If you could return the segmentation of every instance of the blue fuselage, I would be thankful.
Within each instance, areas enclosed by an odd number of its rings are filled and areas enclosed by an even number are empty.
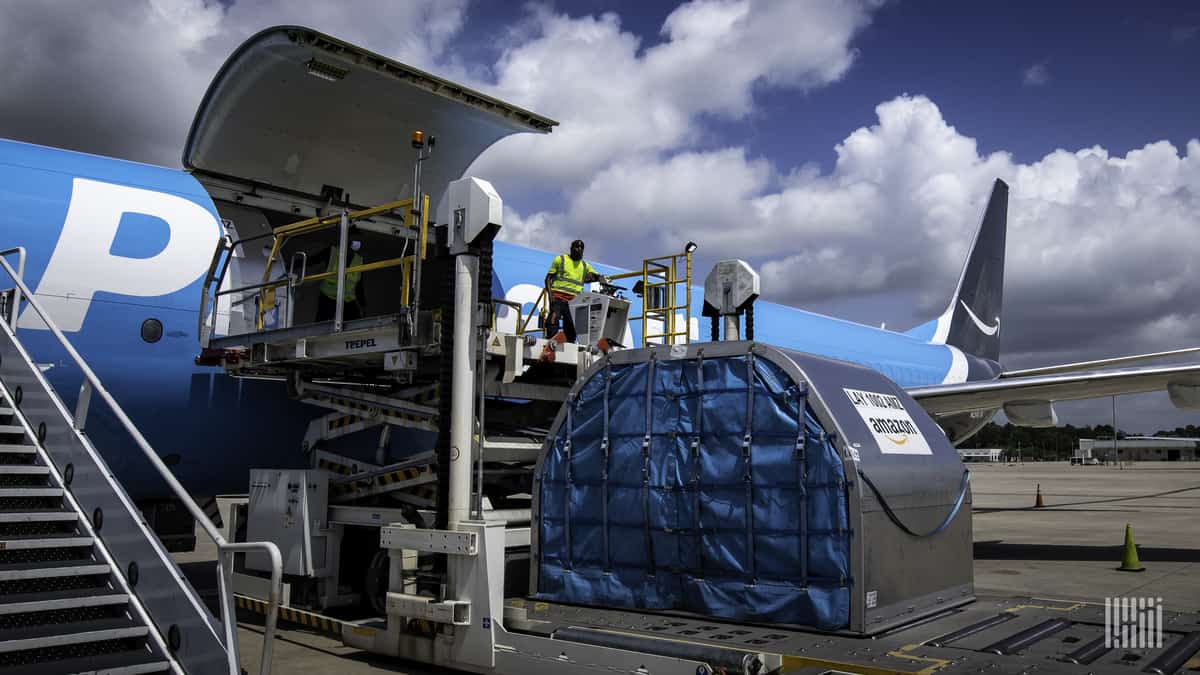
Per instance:
[[[215,369],[195,366],[200,287],[222,228],[214,203],[200,183],[186,172],[0,140],[0,247],[24,246],[28,253],[25,279],[69,338],[190,491],[198,495],[245,491],[248,468],[264,466],[300,466],[305,462],[299,446],[308,420],[318,411],[287,400],[281,383],[235,380]],[[920,328],[905,335],[765,302],[755,307],[756,340],[862,364],[878,370],[905,387],[942,383],[955,372],[953,348],[930,343]],[[161,495],[163,486],[108,415],[96,410],[89,420],[88,432],[134,498]],[[531,308],[554,253],[503,243],[495,244],[496,294]],[[81,379],[53,337],[26,313],[20,320],[18,335],[69,406]],[[699,320],[703,290],[693,289],[693,334],[707,338],[707,320]],[[154,318],[162,323],[162,338],[152,342],[143,339],[143,325]],[[621,270],[593,263],[603,274]],[[642,313],[635,297],[632,315]]]

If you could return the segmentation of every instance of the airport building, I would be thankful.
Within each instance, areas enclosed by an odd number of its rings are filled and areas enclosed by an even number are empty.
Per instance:
[[[1076,461],[1087,462],[1091,460],[1102,462],[1114,461],[1195,461],[1200,458],[1200,453],[1197,448],[1200,439],[1161,437],[1129,437],[1117,440],[1115,448],[1112,439],[1079,439],[1079,447],[1073,456]]]
[[[980,449],[974,448],[970,449],[966,448],[958,448],[958,452],[960,457],[963,462],[1002,462],[1002,449],[998,448],[990,448]]]

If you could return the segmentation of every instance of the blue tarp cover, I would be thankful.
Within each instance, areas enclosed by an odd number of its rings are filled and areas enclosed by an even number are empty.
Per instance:
[[[804,387],[767,359],[739,356],[713,359],[665,360],[605,367],[594,374],[571,400],[540,469],[537,597],[551,601],[606,607],[688,611],[714,617],[835,629],[849,625],[849,531],[842,461],[809,408]]]

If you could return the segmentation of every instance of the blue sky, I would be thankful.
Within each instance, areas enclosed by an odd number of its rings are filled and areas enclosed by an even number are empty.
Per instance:
[[[754,147],[796,163],[830,160],[829,141],[843,136],[847,127],[870,123],[873,104],[902,93],[924,94],[936,101],[947,119],[978,138],[981,151],[1007,150],[1020,162],[1032,162],[1055,148],[1080,148],[1098,144],[1118,154],[1143,146],[1148,138],[1170,140],[1180,147],[1196,135],[1200,111],[1200,6],[1195,3],[1138,3],[1134,14],[1129,3],[1054,3],[904,2],[884,7],[854,43],[860,55],[846,79],[810,96],[776,92],[764,95],[763,108],[770,111],[756,130]],[[1043,85],[1025,83],[1025,71],[1041,64],[1049,76]],[[800,114],[788,114],[793,105]]]

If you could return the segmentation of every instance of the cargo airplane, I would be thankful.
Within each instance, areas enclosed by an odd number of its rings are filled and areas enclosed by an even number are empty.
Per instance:
[[[220,237],[243,239],[328,210],[385,203],[412,192],[409,132],[418,128],[441,140],[433,157],[424,163],[423,183],[436,203],[446,183],[463,175],[478,156],[499,139],[518,132],[549,133],[557,122],[305,28],[278,26],[252,37],[222,66],[200,105],[184,148],[183,171],[5,140],[0,146],[0,245],[26,248],[25,282],[191,492],[200,496],[245,491],[249,468],[304,466],[299,443],[313,411],[280,395],[278,382],[235,379],[196,364],[200,289]],[[955,443],[969,437],[1002,410],[1017,424],[1053,425],[1053,402],[1164,389],[1179,408],[1200,405],[1200,365],[1124,367],[1192,349],[1010,372],[1001,366],[1002,306],[1008,187],[997,179],[957,286],[941,316],[901,334],[768,302],[756,304],[757,340],[873,367],[901,385],[934,416]],[[497,241],[494,252],[493,294],[531,309],[554,253]],[[133,497],[150,500],[165,494],[140,453],[125,451],[121,430],[101,415],[89,423],[88,432]],[[27,310],[16,320],[16,332],[63,398],[70,399],[81,379],[36,315]],[[266,257],[257,251],[239,251],[231,269],[234,283],[252,283],[262,276]],[[389,294],[385,275],[366,273],[362,283],[367,312]],[[250,314],[228,303],[218,308],[225,330]],[[367,235],[363,254],[369,262],[383,244]],[[698,317],[703,294],[697,289],[693,314]],[[603,274],[619,272],[618,268],[596,265]]]

